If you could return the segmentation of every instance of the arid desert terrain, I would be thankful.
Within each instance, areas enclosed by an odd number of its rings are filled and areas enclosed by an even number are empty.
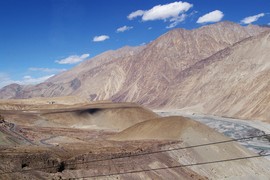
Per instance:
[[[150,110],[133,103],[115,103],[107,101],[91,103],[72,97],[64,97],[62,98],[40,98],[24,100],[13,100],[8,102],[4,99],[0,103],[2,120],[0,126],[0,135],[1,166],[0,179],[78,179],[82,178],[97,179],[161,179],[165,177],[171,179],[252,179],[256,178],[267,179],[270,175],[269,160],[247,149],[232,139],[199,122],[183,116],[170,116],[162,117]]]
[[[147,44],[134,47],[126,46],[116,50],[110,50],[82,62],[70,69],[61,72],[40,83],[31,85],[12,83],[0,89],[0,179],[151,179],[213,179],[247,180],[252,179],[269,180],[270,174],[270,55],[270,26],[248,25],[244,26],[235,22],[224,21],[191,29],[174,28]]]

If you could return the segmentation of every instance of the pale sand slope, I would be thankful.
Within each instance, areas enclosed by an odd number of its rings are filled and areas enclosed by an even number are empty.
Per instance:
[[[90,109],[83,110],[79,110],[72,112],[50,113],[41,115],[40,116],[48,121],[56,123],[54,124],[62,125],[75,128],[80,128],[101,129],[122,130],[140,122],[151,119],[159,117],[158,115],[142,107],[138,106],[134,107],[110,108]]]
[[[207,126],[188,118],[180,117],[165,117],[146,121],[135,125],[109,138],[116,141],[136,140],[157,139],[170,139],[183,141],[183,143],[173,147],[185,147],[229,140],[230,139],[208,127]],[[222,179],[226,178],[231,179],[269,179],[270,175],[270,161],[264,158],[256,158],[252,159],[247,159],[235,161],[230,161],[210,164],[195,166],[191,166],[190,168],[199,174],[210,178],[211,179]],[[214,161],[237,158],[241,157],[254,156],[255,154],[235,142],[231,142],[227,143],[217,144],[212,145],[174,151],[167,152],[168,155],[182,164],[189,164]]]
[[[100,102],[83,103],[67,105],[59,104],[47,105],[41,104],[35,104],[31,105],[23,103],[19,105],[20,101],[16,101],[16,103],[9,103],[8,107],[4,106],[4,102],[2,108],[0,102],[0,114],[4,115],[9,121],[19,125],[35,126],[44,127],[55,127],[72,128],[95,129],[107,129],[119,131],[138,123],[147,120],[159,117],[157,114],[145,108],[134,103],[124,103]]]
[[[52,144],[52,145],[63,144],[68,143],[66,144],[75,143],[86,143],[83,141],[78,139],[65,136],[56,136],[58,137],[54,137],[45,141],[45,143]]]
[[[7,99],[9,100],[4,99],[0,99],[0,104],[6,103],[21,104],[27,104],[31,105],[36,104],[34,105],[43,104],[48,104],[49,102],[53,102],[59,104],[72,104],[85,103],[89,102],[89,100],[85,98],[83,98],[76,96],[61,96],[57,97],[39,97],[24,99]]]
[[[75,106],[79,104],[81,106],[85,104],[89,104],[89,100],[88,99],[75,96],[62,96],[60,97],[40,97],[24,99],[7,99],[9,100],[4,99],[0,99],[0,110],[19,110],[38,109],[53,109],[58,108],[59,105],[60,107],[67,106]]]

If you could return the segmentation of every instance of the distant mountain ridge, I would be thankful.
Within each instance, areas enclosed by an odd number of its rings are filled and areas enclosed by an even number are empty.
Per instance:
[[[136,47],[126,47],[113,51],[108,51],[80,64],[72,69],[61,73],[36,86],[22,86],[14,84],[5,87],[0,90],[0,98],[25,98],[43,96],[48,97],[70,95],[77,95],[92,100],[105,100],[110,99],[114,101],[128,101],[137,102],[152,108],[187,108],[192,111],[207,113],[214,113],[224,115],[238,116],[245,118],[255,118],[264,119],[269,116],[264,113],[242,112],[245,107],[244,100],[242,107],[238,104],[236,109],[230,110],[229,106],[234,104],[227,102],[229,99],[235,101],[242,98],[243,94],[243,86],[236,86],[227,87],[229,82],[234,85],[235,80],[243,76],[239,73],[242,67],[246,68],[246,72],[250,72],[252,77],[258,78],[258,72],[263,73],[269,73],[268,65],[265,59],[269,55],[266,53],[268,46],[267,32],[269,28],[252,25],[244,26],[230,22],[221,22],[192,30],[178,29],[172,30],[161,36],[147,45]],[[244,80],[262,87],[267,81],[258,81],[255,78],[247,79],[243,78]],[[258,52],[254,52],[254,56],[244,58],[253,51],[250,42],[254,43],[254,47]],[[261,104],[256,105],[270,112],[269,102],[263,108]],[[258,56],[262,61],[260,67],[256,62]],[[246,93],[255,98],[257,93],[244,92]],[[226,102],[224,108],[219,104]],[[216,72],[215,76],[211,75],[211,71]],[[241,52],[248,48],[248,52]],[[256,107],[250,107],[250,111]],[[261,41],[266,41],[266,43],[261,43]],[[231,62],[230,66],[226,63]]]

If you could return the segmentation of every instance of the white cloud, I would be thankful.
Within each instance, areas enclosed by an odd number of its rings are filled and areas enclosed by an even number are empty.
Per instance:
[[[245,24],[249,24],[252,23],[256,21],[260,18],[266,15],[263,13],[262,13],[252,16],[247,17],[242,20],[241,19],[241,23]]]
[[[193,5],[189,3],[178,1],[180,2],[169,3],[171,4],[159,5],[155,6],[151,9],[147,11],[143,14],[142,19],[143,21],[160,20],[165,20],[170,18],[174,18],[178,17],[180,13],[183,13],[188,11]]]
[[[148,30],[152,30],[152,27],[148,27]]]
[[[1,88],[9,84],[12,84],[13,83],[9,76],[8,75],[4,73],[0,73],[0,88]]]
[[[76,55],[72,55],[66,58],[59,60],[54,61],[59,64],[75,64],[80,62],[84,60],[90,56],[90,54],[84,54],[80,56]]]
[[[50,68],[42,68],[34,67],[30,67],[29,70],[32,71],[37,71],[49,73],[56,73],[66,71],[66,69],[62,69]]]
[[[42,76],[43,77],[34,78],[30,76],[24,76],[22,80],[21,81],[17,81],[18,84],[24,84],[22,85],[32,84],[36,84],[41,83],[45,81],[51,77],[55,75],[53,73],[52,75]]]
[[[188,16],[184,13],[187,12],[190,8],[194,7],[192,6],[194,5],[187,2],[178,1],[180,2],[175,2],[163,5],[157,5],[150,9],[145,11],[141,10],[136,11],[131,13],[127,18],[131,20],[137,17],[142,16],[142,21],[148,21],[161,20],[165,21],[165,22],[169,20],[170,23],[172,23],[165,28],[172,28],[178,25],[179,23],[184,21],[187,17]]]
[[[10,84],[17,83],[15,84],[25,85],[36,84],[41,83],[45,81],[51,77],[55,75],[54,74],[50,75],[48,75],[36,78],[33,77],[28,75],[23,77],[21,80],[15,80],[11,79],[9,75],[4,73],[0,73],[0,88],[1,88]]]
[[[147,44],[144,42],[142,43],[138,46],[143,46]]]
[[[131,13],[126,17],[130,20],[131,20],[137,17],[142,16],[144,16],[142,15],[146,12],[142,10],[138,10],[136,11]]]
[[[100,36],[96,36],[93,38],[93,42],[101,42],[106,40],[110,38],[110,37],[106,35],[102,35]]]
[[[185,20],[187,16],[186,14],[182,14],[179,16],[171,19],[170,22],[173,22],[171,24],[166,27],[167,28],[173,28],[177,26],[177,25]]]
[[[224,16],[223,12],[220,11],[220,10],[217,10],[213,11],[202,16],[197,20],[197,23],[204,23],[217,22],[221,21]]]
[[[131,26],[123,26],[119,28],[115,31],[119,32],[123,32],[133,29],[133,27]]]

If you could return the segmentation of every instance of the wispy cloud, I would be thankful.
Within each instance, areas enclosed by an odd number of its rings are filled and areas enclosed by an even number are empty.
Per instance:
[[[126,17],[130,20],[131,20],[137,17],[144,16],[142,15],[146,12],[142,10],[138,10],[136,11],[131,13]]]
[[[90,56],[90,54],[84,54],[80,56],[76,55],[72,55],[66,58],[59,60],[54,61],[59,64],[75,64],[80,62],[84,60]]]
[[[133,27],[131,26],[125,26],[127,25],[123,26],[117,29],[116,31],[119,32],[123,32],[133,29]]]
[[[215,10],[200,17],[199,18],[197,21],[197,23],[206,23],[217,22],[221,21],[224,16],[223,12],[219,10]]]
[[[20,84],[26,84],[24,85],[29,84],[36,84],[41,83],[45,81],[51,77],[55,75],[53,74],[49,75],[36,78],[33,77],[28,75],[29,76],[24,76],[22,80],[21,81],[17,81],[19,85]]]
[[[44,82],[45,81],[51,77],[55,75],[54,74],[43,76],[35,78],[31,76],[28,75],[23,77],[23,78],[19,80],[15,80],[11,79],[9,75],[4,73],[0,73],[0,88],[1,88],[7,85],[15,83],[17,84],[24,85],[30,85],[30,84],[32,85]]]
[[[4,73],[0,73],[0,88],[1,88],[9,84],[12,84],[13,82],[8,75]]]
[[[165,27],[167,28],[173,28],[177,26],[177,25],[185,20],[187,16],[186,14],[183,14],[179,16],[171,19],[170,22],[173,22],[169,25]]]
[[[252,16],[247,17],[241,20],[241,23],[244,24],[250,24],[257,21],[258,19],[265,16],[265,14],[263,13],[262,13]]]
[[[185,20],[187,16],[185,13],[186,12],[191,8],[194,7],[192,6],[194,5],[187,2],[178,1],[180,2],[175,2],[163,5],[158,5],[148,10],[142,11],[144,10],[139,10],[131,13],[131,14],[128,15],[128,19],[131,20],[137,17],[141,17],[142,21],[148,21],[161,20],[165,21],[165,22],[169,20],[170,23],[171,24],[166,27],[168,28],[172,28],[174,27]]]
[[[27,70],[32,71],[36,71],[48,73],[57,73],[61,72],[66,71],[66,69],[62,69],[52,68],[41,68],[35,67],[31,67]]]
[[[138,46],[143,46],[147,44],[144,42],[142,43]]]
[[[108,35],[103,35],[99,36],[96,36],[93,38],[93,42],[101,42],[106,40],[110,38]]]

